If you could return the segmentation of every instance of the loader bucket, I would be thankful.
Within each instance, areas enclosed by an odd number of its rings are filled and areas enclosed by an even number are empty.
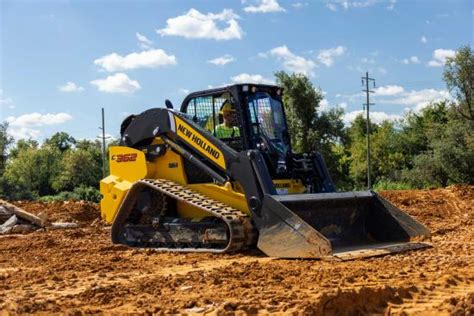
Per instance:
[[[372,191],[356,192],[282,195],[265,195],[263,203],[259,231],[258,248],[270,256],[282,258],[328,258],[344,260],[381,255],[426,247],[431,245],[419,241],[430,238],[430,233],[426,227]]]

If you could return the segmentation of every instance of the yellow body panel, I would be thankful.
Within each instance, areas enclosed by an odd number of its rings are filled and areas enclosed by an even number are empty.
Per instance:
[[[108,222],[112,222],[121,203],[126,194],[133,183],[140,179],[148,177],[148,173],[153,169],[153,166],[148,166],[143,152],[132,148],[119,146],[111,146],[109,149],[109,156],[110,176],[109,176],[100,181],[100,191],[103,196],[101,203],[101,217]]]
[[[144,152],[129,147],[119,146],[114,146],[109,148],[110,156],[109,154],[110,175],[102,180],[100,184],[100,190],[103,197],[101,201],[101,215],[104,220],[108,222],[113,221],[123,199],[130,188],[137,180],[146,178],[155,179],[167,179],[188,187],[200,193],[251,215],[248,208],[244,193],[237,183],[232,184],[228,182],[223,186],[212,183],[188,184],[183,163],[183,158],[168,147],[165,153],[157,158],[152,162],[147,162],[145,156]],[[289,194],[302,193],[306,190],[300,180],[290,179],[278,179],[273,181],[275,187],[280,194]],[[209,215],[200,210],[185,203],[178,202],[177,207],[178,214],[184,218],[202,218]],[[158,137],[153,143],[162,143]]]
[[[107,222],[111,223],[114,219],[117,211],[121,204],[123,199],[133,183],[119,178],[110,174],[109,176],[100,181],[100,191],[103,197],[100,203],[101,217]]]
[[[153,163],[155,171],[151,177],[151,178],[156,179],[165,179],[170,180],[183,185],[187,185],[187,180],[183,164],[183,158],[172,150],[168,149],[165,154],[157,158]]]
[[[145,154],[141,151],[133,148],[120,146],[113,146],[109,148],[109,162],[110,174],[131,182],[134,182],[139,179],[146,178],[149,171],[146,161]]]

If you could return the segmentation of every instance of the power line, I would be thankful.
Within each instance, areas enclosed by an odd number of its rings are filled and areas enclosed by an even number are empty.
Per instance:
[[[375,103],[370,103],[370,94],[375,92],[369,89],[369,82],[373,82],[373,87],[375,88],[375,78],[369,78],[368,72],[366,72],[366,76],[361,78],[362,80],[362,85],[366,84],[365,85],[365,90],[361,90],[366,93],[366,103],[364,104],[366,111],[366,123],[367,145],[367,186],[370,191],[372,187],[371,180],[371,172],[370,151],[370,118],[369,113],[370,109],[370,105],[375,105]]]

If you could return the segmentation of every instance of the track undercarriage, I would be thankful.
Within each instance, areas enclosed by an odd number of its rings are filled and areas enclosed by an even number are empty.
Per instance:
[[[112,236],[113,240],[132,247],[147,248],[154,248],[159,250],[213,252],[217,253],[238,251],[245,247],[256,243],[256,231],[249,217],[242,212],[217,201],[211,199],[174,182],[161,179],[153,180],[145,179],[139,181],[131,188],[124,201],[112,228]],[[181,218],[176,211],[177,201],[189,204],[210,215],[200,219]]]

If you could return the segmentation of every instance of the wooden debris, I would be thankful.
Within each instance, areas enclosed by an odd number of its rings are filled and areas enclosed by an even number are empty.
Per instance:
[[[38,229],[37,228],[37,227],[27,224],[18,224],[20,225],[16,225],[11,228],[11,233],[16,234],[24,234],[32,232]]]
[[[79,226],[79,224],[70,222],[54,222],[56,223],[52,223],[49,225],[47,227],[48,230],[65,229],[71,229],[78,228]]]
[[[1,225],[0,226],[0,234],[7,234],[11,232],[13,227],[17,224],[18,220],[18,218],[14,215],[13,214],[10,218]]]
[[[43,219],[20,208],[10,203],[3,200],[0,200],[0,205],[7,209],[19,218],[43,228],[48,225],[47,224],[47,220],[43,218]]]
[[[0,219],[2,219],[0,227],[0,235],[11,234],[23,234],[32,232],[41,229],[51,230],[62,229],[74,229],[79,227],[79,224],[71,222],[58,222],[50,223],[47,218],[47,214],[43,213],[36,215],[28,212],[10,203],[0,199]]]
[[[0,224],[6,222],[13,214],[13,213],[3,206],[0,205]]]

